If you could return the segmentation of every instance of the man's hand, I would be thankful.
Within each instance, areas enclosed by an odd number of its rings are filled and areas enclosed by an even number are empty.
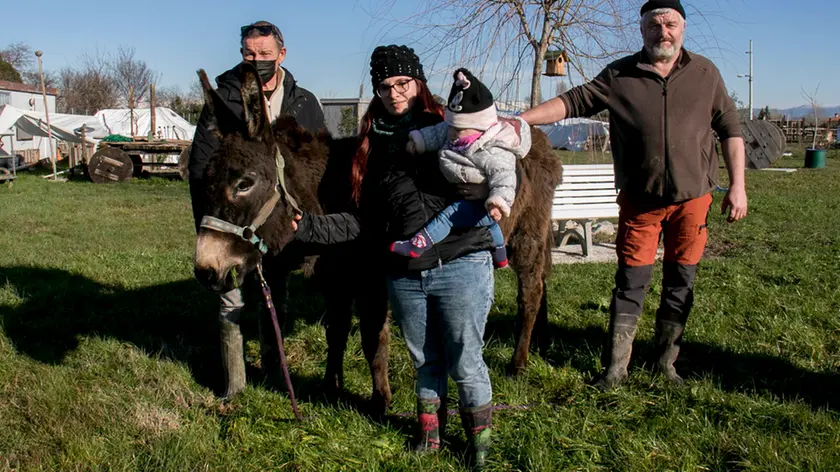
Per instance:
[[[406,152],[411,155],[417,154],[416,153],[416,145],[414,141],[410,139],[409,139],[406,145]]]
[[[497,222],[501,220],[503,215],[501,210],[497,205],[491,204],[489,206],[489,215]]]
[[[295,214],[291,223],[292,228],[295,233],[298,229],[298,225],[297,222],[301,220],[303,216],[299,213],[295,213]]]
[[[729,177],[730,184],[729,189],[723,200],[721,208],[722,214],[727,214],[727,221],[731,223],[745,217],[747,213],[747,198],[745,188],[745,147],[743,138],[739,137],[734,137],[722,141],[721,146]]]
[[[727,221],[731,223],[732,222],[737,221],[743,218],[747,215],[748,202],[746,193],[744,188],[740,186],[730,186],[722,202],[721,209],[722,214],[727,215]]]

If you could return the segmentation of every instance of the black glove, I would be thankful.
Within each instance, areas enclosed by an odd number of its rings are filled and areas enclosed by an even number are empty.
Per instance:
[[[300,241],[307,242],[311,236],[312,220],[312,214],[308,212],[303,211],[299,212],[295,212],[293,223],[296,227],[294,230],[294,239]],[[300,219],[296,218],[300,217]]]
[[[478,184],[471,184],[464,183],[460,184],[456,184],[455,187],[456,191],[455,192],[460,198],[468,200],[484,200],[488,198],[489,194],[489,187],[486,183]]]

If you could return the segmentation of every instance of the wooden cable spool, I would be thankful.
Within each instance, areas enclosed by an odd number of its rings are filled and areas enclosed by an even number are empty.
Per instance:
[[[134,166],[131,159],[128,154],[117,148],[113,147],[106,147],[96,152],[89,160],[87,166],[87,173],[90,179],[96,183],[108,183],[121,182],[129,179],[133,176],[134,170]]]
[[[7,182],[8,182],[8,186],[11,187],[15,177],[9,169],[4,168],[0,168],[0,183]]]
[[[773,123],[765,120],[748,120],[741,123],[741,129],[745,143],[747,167],[753,169],[761,169],[769,167],[777,160],[781,157],[785,150],[785,138],[781,129]]]

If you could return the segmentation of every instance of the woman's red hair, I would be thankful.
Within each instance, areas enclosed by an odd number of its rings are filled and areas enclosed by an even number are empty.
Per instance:
[[[367,165],[370,148],[369,133],[371,132],[373,119],[388,113],[379,97],[374,96],[361,120],[356,149],[352,159],[351,182],[352,191],[351,196],[352,200],[358,205],[360,201],[362,182],[367,170]],[[418,91],[413,109],[414,113],[424,112],[437,114],[444,118],[444,109],[435,99],[424,82],[416,79],[415,83]]]

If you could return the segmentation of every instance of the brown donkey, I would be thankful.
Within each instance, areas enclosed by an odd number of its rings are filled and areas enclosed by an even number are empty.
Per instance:
[[[198,72],[205,92],[205,105],[221,144],[208,163],[207,215],[245,231],[244,237],[204,227],[196,237],[195,276],[202,284],[215,291],[224,292],[242,284],[260,261],[259,241],[267,247],[263,264],[282,316],[285,312],[286,281],[290,271],[300,266],[309,248],[293,240],[291,202],[295,201],[302,210],[318,214],[337,211],[349,200],[331,185],[321,185],[325,172],[339,176],[348,165],[353,151],[354,140],[334,140],[326,133],[312,134],[298,127],[292,118],[281,118],[272,123],[267,122],[257,71],[246,67],[241,78],[245,121],[231,113],[216,94],[203,71]],[[517,344],[510,366],[511,373],[517,373],[526,367],[531,335],[535,323],[547,328],[546,283],[551,267],[550,249],[552,241],[550,214],[554,190],[560,181],[562,169],[542,132],[532,127],[532,150],[519,164],[520,183],[516,203],[509,218],[503,220],[502,227],[510,248],[510,261],[519,278]],[[383,412],[391,401],[388,380],[388,330],[387,299],[381,290],[372,291],[373,284],[366,284],[364,275],[347,277],[347,260],[326,254],[317,266],[323,277],[328,312],[327,321],[328,358],[324,386],[329,390],[341,390],[343,381],[343,355],[350,329],[351,306],[355,299],[359,313],[363,349],[371,369],[373,383],[372,406],[375,411]],[[245,386],[244,361],[238,326],[223,326],[222,341],[227,391],[234,395]],[[260,315],[262,363],[270,375],[276,364],[275,348],[266,333],[271,333],[266,315]],[[284,159],[284,186],[277,185],[278,167],[274,158],[280,154]],[[266,215],[264,223],[254,232],[249,227]],[[541,346],[547,341],[546,330],[541,328]],[[334,282],[339,273],[344,276],[342,284]],[[348,278],[358,283],[346,284]]]

